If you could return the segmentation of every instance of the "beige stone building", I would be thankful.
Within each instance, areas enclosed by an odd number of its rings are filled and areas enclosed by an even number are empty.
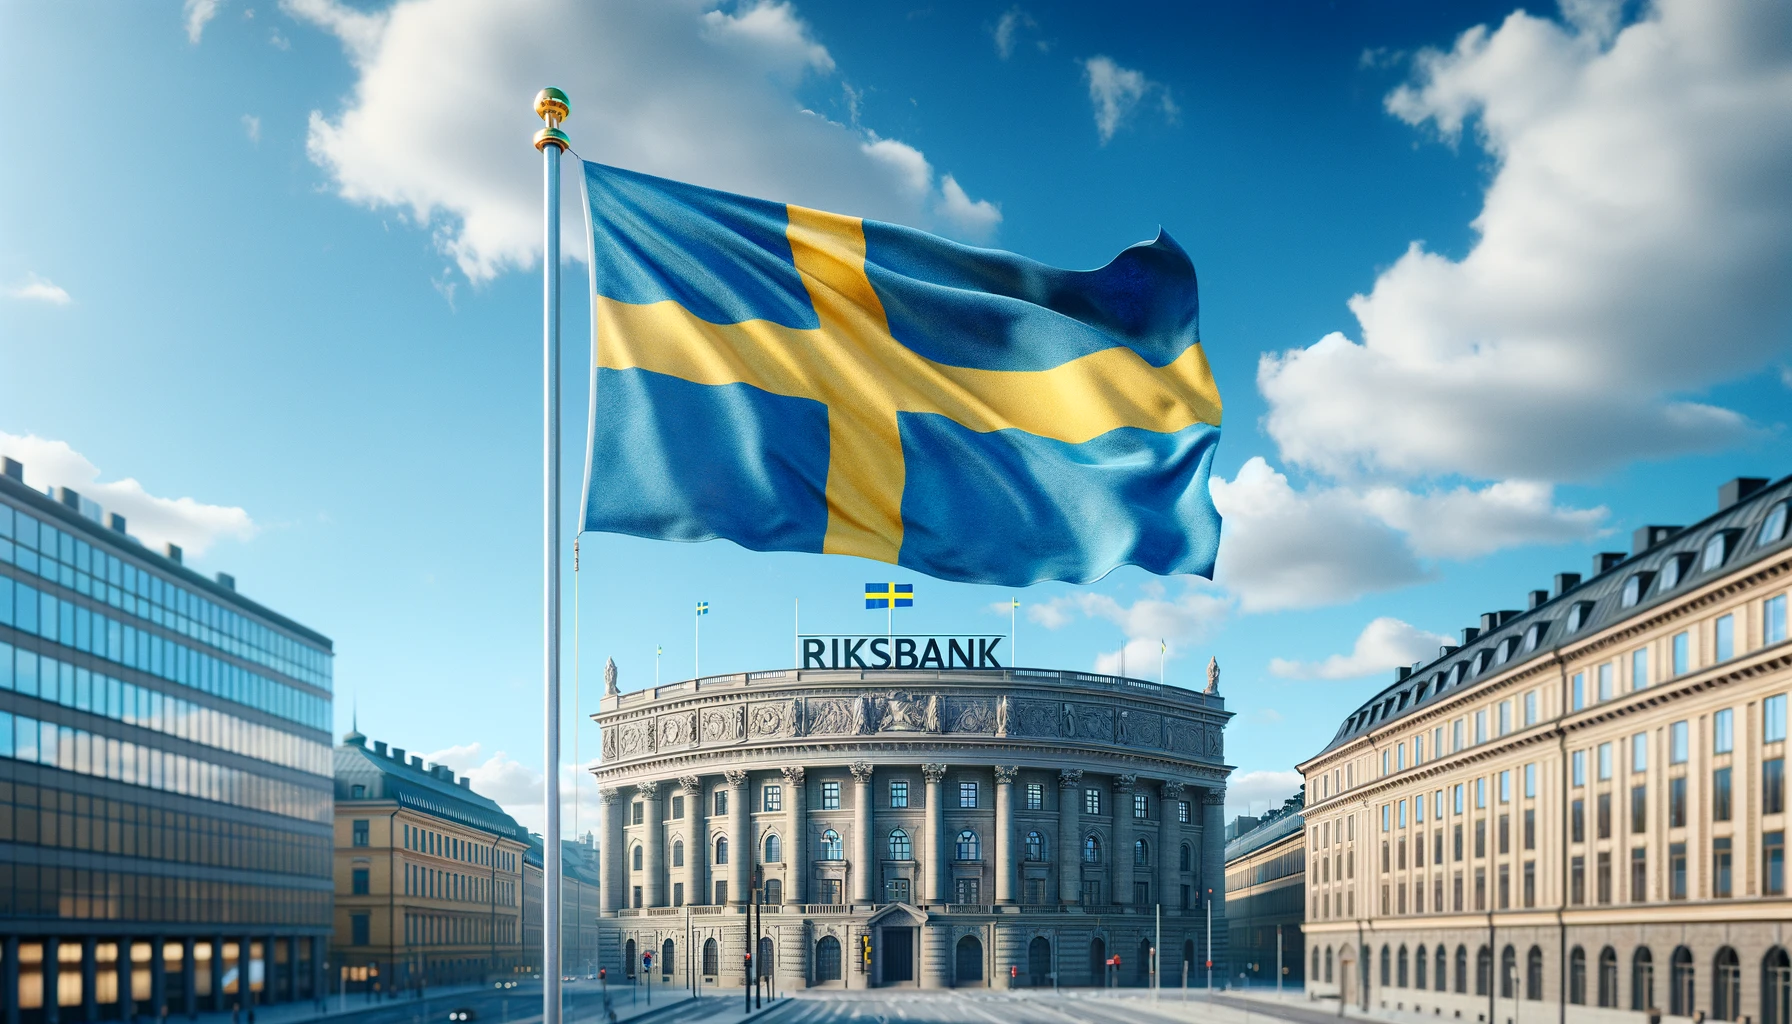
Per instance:
[[[1792,571],[1788,478],[1773,484],[1744,478],[1721,488],[1718,513],[1688,528],[1651,526],[1636,530],[1632,552],[1598,555],[1591,578],[1562,573],[1551,591],[1533,591],[1524,610],[1491,612],[1430,663],[1414,666],[1346,719],[1330,746],[1305,763],[1308,986],[1361,1006],[1477,1021],[1630,1020],[1653,1008],[1671,1019],[1705,1018],[1787,1024],[1792,1006],[1792,902],[1786,895],[1785,755],[1792,659],[1787,607]]]

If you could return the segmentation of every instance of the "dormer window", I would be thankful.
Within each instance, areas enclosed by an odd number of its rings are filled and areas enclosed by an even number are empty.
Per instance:
[[[1469,672],[1469,666],[1468,662],[1459,662],[1452,668],[1452,685],[1460,684],[1467,676]]]
[[[1678,585],[1684,578],[1687,571],[1691,565],[1693,557],[1690,553],[1682,553],[1671,556],[1664,562],[1660,571],[1660,578],[1658,592],[1664,592]]]
[[[1757,539],[1757,546],[1764,546],[1778,542],[1785,537],[1788,524],[1788,502],[1782,501],[1773,507],[1762,524]]]
[[[1474,670],[1477,674],[1487,669],[1492,661],[1494,653],[1492,650],[1483,650],[1476,656]]]
[[[1522,650],[1526,653],[1533,652],[1541,646],[1548,627],[1548,622],[1536,622],[1529,626],[1523,637]]]
[[[1709,537],[1703,548],[1701,562],[1702,571],[1708,572],[1721,568],[1731,552],[1736,534],[1736,530],[1722,530]]]
[[[366,793],[366,785],[356,784],[351,786],[351,799],[365,799]]]
[[[1594,602],[1583,601],[1574,603],[1569,610],[1566,626],[1567,632],[1576,632],[1585,625],[1590,615]]]
[[[1626,580],[1621,593],[1621,606],[1628,608],[1636,605],[1647,591],[1654,574],[1646,571],[1633,574]]]

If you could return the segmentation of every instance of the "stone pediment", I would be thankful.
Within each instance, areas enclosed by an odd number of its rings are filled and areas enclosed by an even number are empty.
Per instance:
[[[867,926],[876,924],[893,923],[899,925],[913,924],[918,925],[924,924],[930,919],[928,914],[911,905],[899,902],[886,905],[867,919]]]

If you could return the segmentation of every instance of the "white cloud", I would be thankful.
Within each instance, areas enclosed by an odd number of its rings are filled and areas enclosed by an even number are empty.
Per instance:
[[[540,834],[545,830],[545,791],[543,771],[534,764],[520,762],[501,749],[487,755],[484,745],[476,741],[421,754],[426,763],[442,764],[468,779],[471,791],[496,802],[528,831]],[[590,773],[568,763],[561,768],[561,792],[564,838],[573,839],[575,834],[575,785],[578,802],[577,828],[579,832],[595,831],[598,821],[599,788]]]
[[[1168,120],[1174,120],[1179,111],[1166,87],[1149,79],[1141,72],[1121,66],[1107,56],[1100,55],[1084,60],[1083,65],[1100,140],[1103,145],[1107,144],[1146,98],[1155,95],[1161,111]]]
[[[64,442],[0,432],[0,453],[23,463],[26,483],[39,489],[65,486],[126,517],[129,533],[157,550],[170,541],[178,545],[190,556],[202,556],[214,543],[224,539],[249,540],[258,529],[244,508],[204,504],[189,497],[170,499],[152,495],[134,478],[101,482],[99,468]]]
[[[1433,658],[1439,646],[1453,642],[1450,637],[1425,631],[1403,621],[1389,617],[1379,617],[1370,622],[1359,635],[1350,654],[1334,654],[1319,662],[1303,662],[1277,658],[1271,660],[1269,669],[1272,674],[1286,678],[1338,680],[1359,678],[1418,661]]]
[[[1431,578],[1433,559],[1468,559],[1506,548],[1530,544],[1584,541],[1600,534],[1608,517],[1606,508],[1570,509],[1555,505],[1550,485],[1513,481],[1418,493],[1387,486],[1364,487],[1320,485],[1299,490],[1260,457],[1249,459],[1230,482],[1216,475],[1210,485],[1215,504],[1224,521],[1215,581],[1238,598],[1242,610],[1251,612],[1346,603],[1365,594],[1398,588]]]
[[[472,0],[417,0],[361,13],[333,0],[282,0],[286,12],[339,38],[357,75],[342,111],[311,116],[308,149],[345,199],[375,207],[397,207],[430,229],[466,275],[476,280],[531,263],[540,247],[540,158],[526,141],[538,126],[529,101],[544,84],[559,85],[572,99],[567,129],[580,153],[593,159],[726,190],[977,237],[993,222],[995,209],[948,193],[918,150],[801,109],[797,83],[835,73],[834,60],[790,4],[761,3],[724,12],[701,0],[638,4],[617,0],[551,0],[523,7]],[[584,231],[571,174],[564,206],[569,252]]]
[[[261,122],[259,116],[244,114],[241,119],[247,138],[253,143],[259,143],[261,135]]]
[[[1298,771],[1288,770],[1259,770],[1235,774],[1228,780],[1226,792],[1226,812],[1228,817],[1255,812],[1259,814],[1282,805],[1284,801],[1298,791],[1304,782]]]
[[[1165,598],[1162,588],[1152,588],[1141,598],[1128,605],[1108,594],[1081,592],[1022,607],[1028,619],[1049,629],[1060,629],[1078,616],[1108,621],[1119,627],[1126,641],[1119,649],[1099,653],[1094,660],[1094,671],[1107,674],[1124,674],[1139,678],[1153,678],[1158,671],[1161,642],[1167,645],[1165,660],[1175,660],[1208,635],[1231,612],[1230,598],[1194,585],[1174,600]]]
[[[34,273],[29,273],[24,281],[20,284],[8,289],[6,293],[9,297],[27,301],[44,302],[52,305],[65,306],[72,304],[72,298],[65,289]]]
[[[1784,360],[1792,330],[1792,290],[1784,287],[1792,246],[1792,6],[1659,0],[1620,29],[1617,2],[1573,0],[1565,24],[1515,12],[1496,28],[1464,31],[1449,52],[1429,51],[1416,57],[1414,78],[1386,97],[1390,113],[1454,142],[1468,125],[1494,165],[1468,254],[1454,260],[1415,243],[1350,303],[1362,340],[1331,333],[1310,347],[1263,357],[1257,379],[1270,408],[1265,424],[1287,460],[1337,476],[1357,472],[1555,480],[1580,477],[1631,461],[1728,446],[1751,432],[1743,415],[1696,399],[1701,390]]]
[[[191,44],[197,45],[201,40],[204,28],[216,15],[222,5],[222,0],[185,0],[183,8],[185,19],[185,29]]]
[[[289,50],[291,45],[289,40],[281,34],[279,30],[277,29],[271,31],[269,38],[269,44],[275,48],[284,51]]]
[[[1012,56],[1018,32],[1022,29],[1037,30],[1039,26],[1033,17],[1019,6],[1015,6],[1003,13],[992,32],[997,52],[1001,59],[1006,60]],[[1042,43],[1040,49],[1046,48]]]
[[[945,222],[953,226],[961,236],[976,240],[983,240],[992,236],[1002,217],[999,207],[987,200],[972,200],[951,174],[946,174],[941,181],[941,197],[935,208],[937,215]]]

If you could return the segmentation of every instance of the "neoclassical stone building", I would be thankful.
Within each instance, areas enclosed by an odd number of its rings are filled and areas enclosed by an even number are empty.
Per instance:
[[[595,717],[604,733],[601,764],[604,964],[633,975],[648,950],[662,979],[685,980],[687,968],[722,985],[743,984],[747,904],[756,889],[766,902],[759,961],[785,987],[1050,985],[1101,985],[1105,959],[1120,956],[1119,983],[1143,984],[1161,905],[1164,984],[1181,984],[1183,960],[1192,960],[1191,981],[1204,977],[1209,886],[1214,935],[1223,945],[1223,730],[1229,716],[1218,694],[1072,671],[1004,670],[785,670],[706,678],[605,697]]]
[[[1709,1019],[1787,1024],[1792,1015],[1792,910],[1786,877],[1788,692],[1792,690],[1788,605],[1792,576],[1792,477],[1776,482],[1741,478],[1720,488],[1718,512],[1691,526],[1643,526],[1635,532],[1632,551],[1597,555],[1591,577],[1562,573],[1550,590],[1532,591],[1524,609],[1489,612],[1434,660],[1411,668],[1349,716],[1326,749],[1304,763],[1308,985],[1363,1007],[1479,1021],[1636,1021],[1653,1009],[1673,1020]]]

